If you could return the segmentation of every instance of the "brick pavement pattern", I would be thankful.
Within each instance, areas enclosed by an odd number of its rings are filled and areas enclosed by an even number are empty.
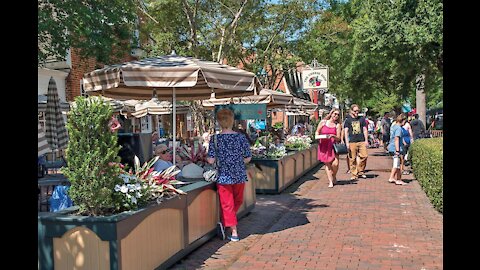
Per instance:
[[[317,166],[280,195],[257,195],[257,203],[254,210],[247,216],[240,220],[238,227],[241,240],[237,242],[222,241],[216,238],[207,242],[170,269],[313,269],[338,270],[355,269],[364,270],[403,269],[422,270],[443,269],[443,216],[434,209],[417,181],[410,175],[402,176],[409,185],[401,186],[386,182],[389,176],[392,160],[379,149],[368,149],[369,155],[366,169],[367,179],[350,180],[350,175],[345,174],[346,168],[345,157],[341,158],[337,185],[333,188],[328,188],[328,181],[322,166]]]

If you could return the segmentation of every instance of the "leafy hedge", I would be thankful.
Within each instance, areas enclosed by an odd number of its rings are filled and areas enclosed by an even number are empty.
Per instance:
[[[433,205],[438,211],[443,213],[443,138],[430,138],[424,139],[417,140],[411,145],[410,152],[412,164],[412,167],[414,174]]]

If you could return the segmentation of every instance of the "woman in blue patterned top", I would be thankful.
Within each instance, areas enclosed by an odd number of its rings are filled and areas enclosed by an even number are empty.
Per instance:
[[[214,164],[216,157],[218,168],[217,188],[219,196],[223,224],[219,223],[222,235],[224,239],[224,227],[231,227],[231,236],[228,238],[232,241],[239,241],[237,229],[237,221],[236,214],[243,202],[243,193],[246,180],[247,181],[246,164],[251,160],[250,144],[244,135],[233,131],[234,115],[232,111],[228,109],[220,109],[217,113],[216,118],[222,129],[222,132],[211,137],[208,152],[207,159],[210,164]],[[215,146],[215,140],[218,148],[217,150]]]

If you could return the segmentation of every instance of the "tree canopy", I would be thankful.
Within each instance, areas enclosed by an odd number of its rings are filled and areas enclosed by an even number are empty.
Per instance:
[[[330,67],[330,92],[336,95],[341,102],[347,99],[380,113],[388,107],[399,109],[405,100],[415,101],[419,77],[424,79],[428,107],[442,106],[443,96],[443,0],[284,0],[278,1],[256,0],[93,0],[80,1],[66,0],[39,0],[39,62],[56,55],[64,56],[69,47],[81,48],[84,55],[93,56],[105,63],[114,52],[123,52],[129,46],[135,28],[139,31],[139,46],[146,51],[145,57],[169,54],[174,50],[178,54],[227,63],[234,66],[241,63],[242,67],[259,75],[267,88],[276,89],[277,76],[283,76],[283,72],[294,68],[297,62],[309,63],[314,59]]]

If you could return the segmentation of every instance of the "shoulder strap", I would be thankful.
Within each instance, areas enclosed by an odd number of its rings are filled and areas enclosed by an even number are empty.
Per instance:
[[[217,134],[215,134],[214,137],[215,155],[215,165],[218,169],[218,154],[217,150],[218,146],[217,141]]]

